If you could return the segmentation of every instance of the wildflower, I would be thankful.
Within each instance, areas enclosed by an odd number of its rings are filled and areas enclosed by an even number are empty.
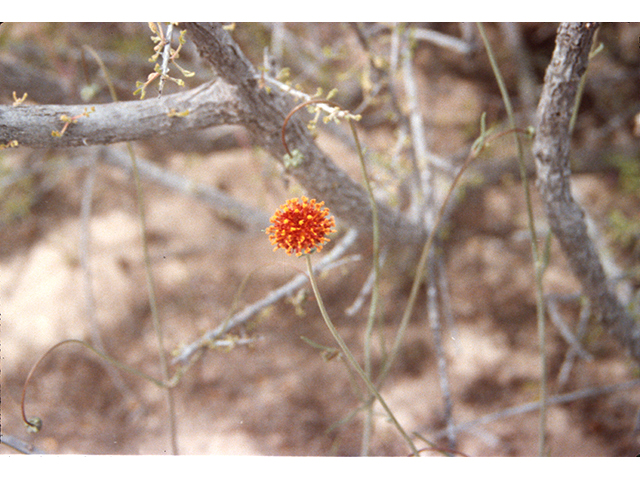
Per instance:
[[[328,217],[329,213],[328,208],[323,208],[324,202],[316,203],[315,199],[310,200],[303,196],[300,201],[296,198],[287,200],[286,204],[280,206],[270,220],[272,224],[266,230],[272,245],[275,245],[274,252],[279,248],[284,248],[289,256],[294,251],[298,257],[305,253],[311,253],[312,249],[322,250],[322,244],[331,240],[325,236],[334,232],[335,221],[333,217]]]

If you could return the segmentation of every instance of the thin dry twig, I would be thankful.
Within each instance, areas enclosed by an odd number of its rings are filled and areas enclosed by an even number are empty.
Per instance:
[[[229,220],[236,224],[255,232],[264,229],[269,223],[269,217],[267,213],[251,207],[227,195],[210,185],[194,181],[179,174],[163,168],[148,160],[137,158],[138,169],[142,178],[178,192],[184,195],[188,195],[213,207],[221,217]],[[105,163],[114,166],[129,172],[133,171],[129,155],[119,149],[109,148],[100,159]]]
[[[371,294],[375,278],[375,270],[373,267],[361,288],[357,296],[350,306],[345,309],[345,314],[350,317],[356,315],[362,307],[367,297]],[[379,261],[380,265],[381,269],[385,262],[388,251],[386,249],[381,252]]]
[[[0,434],[0,444],[3,444],[23,454],[44,455],[48,453],[14,436],[5,434]]]
[[[412,30],[412,37],[420,41],[425,41],[461,54],[467,55],[473,52],[474,46],[465,40],[435,31],[430,29],[420,28],[416,28]]]
[[[578,355],[578,351],[574,348],[570,347],[563,362],[558,375],[558,388],[563,389],[567,382],[576,359]],[[589,319],[591,316],[591,311],[588,300],[584,299],[581,306],[578,324],[575,336],[578,342],[582,339],[586,331]]]
[[[433,174],[433,170],[430,161],[424,126],[424,119],[419,107],[418,92],[413,65],[413,57],[406,38],[402,50],[402,68],[404,84],[407,97],[407,106],[408,110],[407,119],[412,147],[412,155],[414,171],[411,177],[415,180],[415,187],[412,191],[413,196],[410,207],[409,216],[417,221],[425,222],[426,227],[431,227],[436,212]]]
[[[562,336],[576,354],[584,360],[590,361],[594,359],[591,354],[584,350],[577,337],[570,330],[558,307],[558,303],[559,299],[557,295],[547,295],[546,297],[547,311],[552,322],[555,325]]]
[[[272,291],[260,300],[248,306],[224,321],[217,327],[207,332],[197,340],[182,348],[174,358],[171,364],[188,364],[196,353],[205,348],[218,338],[245,324],[263,309],[282,299],[290,296],[309,281],[307,274],[300,274],[284,285]],[[353,244],[359,235],[356,230],[351,229],[344,236],[313,268],[314,274],[331,269],[338,265],[338,261]]]
[[[166,43],[163,48],[162,55],[161,75],[160,76],[158,88],[158,96],[162,96],[164,85],[168,76],[169,68],[170,53],[171,49],[171,44],[173,32],[173,23],[169,23],[167,26],[167,30],[165,35]]]
[[[596,396],[615,393],[621,391],[628,390],[640,387],[640,380],[633,380],[618,384],[601,387],[588,388],[560,395],[548,397],[545,403],[547,406],[558,405],[575,401]],[[534,401],[509,408],[501,411],[486,415],[475,420],[459,424],[454,427],[455,433],[461,433],[482,425],[493,423],[513,416],[522,415],[536,411],[541,407],[541,402]],[[445,438],[450,434],[449,429],[445,428],[435,433],[430,437],[435,441]]]
[[[439,299],[440,296],[437,270],[442,264],[438,262],[432,262],[427,270],[429,271],[427,287],[427,307],[429,324],[433,338],[436,353],[438,377],[444,406],[444,419],[447,426],[449,447],[454,448],[456,444],[456,439],[455,426],[453,418],[453,400],[449,380],[446,355],[443,342],[440,305]]]

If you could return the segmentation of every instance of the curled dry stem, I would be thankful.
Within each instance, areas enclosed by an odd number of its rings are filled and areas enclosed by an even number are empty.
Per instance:
[[[168,382],[164,382],[127,365],[113,358],[81,340],[73,339],[66,339],[54,345],[41,356],[33,366],[29,372],[22,390],[21,403],[21,410],[22,418],[29,432],[36,433],[42,428],[42,420],[38,417],[27,418],[25,404],[27,387],[35,371],[42,361],[55,349],[69,343],[76,343],[85,347],[112,365],[127,372],[138,376],[152,383],[161,388],[166,389],[172,388],[177,382],[177,377]]]

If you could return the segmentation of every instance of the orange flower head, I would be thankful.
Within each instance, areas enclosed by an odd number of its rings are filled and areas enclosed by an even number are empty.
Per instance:
[[[284,248],[289,256],[294,251],[298,257],[305,253],[310,253],[315,247],[318,251],[322,250],[323,244],[331,240],[325,236],[336,231],[334,217],[329,217],[329,208],[323,208],[324,202],[316,203],[315,199],[310,200],[303,196],[300,201],[296,198],[290,199],[276,211],[270,220],[272,224],[266,230],[272,245],[275,245],[274,252],[279,248]]]

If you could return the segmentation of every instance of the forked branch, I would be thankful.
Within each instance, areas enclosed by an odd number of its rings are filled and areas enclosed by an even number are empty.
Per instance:
[[[202,57],[210,63],[216,72],[224,81],[237,88],[241,121],[246,128],[254,143],[262,147],[281,162],[286,153],[281,140],[281,127],[293,105],[291,97],[285,92],[275,89],[268,90],[260,85],[261,76],[221,24],[215,23],[185,23],[186,28]],[[318,148],[307,128],[306,123],[299,118],[293,118],[287,123],[286,142],[290,148],[300,151],[302,162],[287,171],[306,189],[308,196],[323,200],[335,215],[364,234],[362,238],[371,238],[372,210],[367,192],[363,186],[352,179]],[[380,234],[382,242],[418,246],[426,240],[426,232],[422,226],[413,224],[385,205],[378,205],[380,222]]]

